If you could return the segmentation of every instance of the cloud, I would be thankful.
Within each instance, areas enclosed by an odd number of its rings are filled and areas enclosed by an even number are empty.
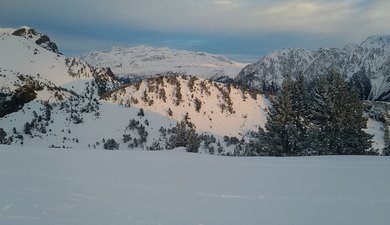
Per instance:
[[[360,42],[368,36],[374,34],[381,34],[389,32],[390,10],[390,1],[386,0],[157,0],[82,0],[37,0],[33,1],[25,0],[3,0],[0,9],[0,26],[10,26],[27,24],[48,30],[57,30],[70,35],[80,35],[91,38],[96,42],[113,38],[124,40],[132,38],[127,32],[135,30],[149,32],[158,35],[164,34],[191,35],[198,36],[194,38],[185,37],[184,43],[190,40],[235,38],[244,40],[246,36],[260,39],[264,36],[278,34],[289,35],[298,33],[300,37],[307,36],[307,40],[325,38],[343,40],[343,43],[350,42]],[[170,42],[167,38],[161,41]],[[156,42],[157,37],[152,39]]]
[[[384,0],[380,1],[372,0],[363,1],[359,0],[279,0],[274,1],[254,0],[194,0],[190,1],[176,0],[159,0],[126,1],[112,0],[109,5],[106,1],[98,1],[94,3],[90,3],[96,18],[84,18],[88,20],[96,20],[103,23],[111,22],[131,27],[135,26],[156,31],[179,32],[188,32],[208,34],[220,34],[239,35],[243,33],[256,35],[271,32],[284,32],[288,31],[309,33],[323,35],[355,36],[357,32],[366,35],[384,30],[388,20],[390,2]]]
[[[279,31],[297,31],[310,33],[335,35],[339,33],[345,35],[359,27],[363,27],[362,33],[373,33],[385,28],[389,17],[390,2],[386,0],[259,0],[125,0],[86,0],[82,1],[74,0],[63,1],[59,0],[38,0],[34,1],[12,0],[6,0],[0,10],[2,20],[10,20],[10,16],[27,17],[40,17],[48,23],[80,23],[85,26],[92,24],[100,24],[105,27],[113,24],[125,27],[137,27],[155,31],[230,34],[243,32],[257,34]]]

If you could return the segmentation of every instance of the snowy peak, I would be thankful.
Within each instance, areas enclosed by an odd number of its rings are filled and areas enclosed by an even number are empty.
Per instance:
[[[301,73],[310,80],[330,71],[335,71],[344,75],[349,79],[349,81],[359,89],[363,98],[373,100],[390,101],[390,82],[388,78],[390,75],[390,36],[371,36],[359,45],[355,44],[349,44],[342,48],[297,49],[285,49],[272,52],[261,58],[258,62],[247,66],[237,75],[236,82],[244,85],[264,91],[274,91],[278,89],[286,75],[295,75]]]
[[[130,48],[113,47],[111,51],[92,51],[85,56],[80,58],[97,67],[110,67],[115,74],[121,76],[129,76],[141,78],[153,76],[157,74],[174,73],[178,73],[212,79],[216,79],[222,77],[228,77],[232,78],[247,64],[244,64],[232,61],[223,56],[210,54],[202,52],[194,52],[183,50],[178,50],[167,48],[156,48],[145,46],[139,46]]]
[[[350,43],[348,44],[343,47],[343,51],[350,52],[357,51],[360,47],[361,46],[355,43]]]
[[[59,53],[57,45],[53,42],[51,42],[50,38],[46,35],[38,32],[34,29],[30,27],[24,26],[21,27],[12,32],[12,35],[23,37],[27,39],[31,39],[35,41],[35,43],[41,46],[46,49],[55,53]]]
[[[23,26],[17,29],[13,32],[12,31],[12,35],[19,36],[29,39],[36,39],[40,37],[41,35],[36,32],[33,28],[25,26]]]
[[[0,35],[0,70],[0,118],[22,109],[24,105],[32,101],[55,101],[66,100],[73,96],[84,96],[87,92],[92,93],[89,98],[97,98],[118,85],[112,75],[109,71],[93,67],[84,62],[74,58],[69,58],[57,53],[43,49],[41,45],[37,44],[46,36],[41,34],[30,28],[25,27],[9,32],[2,32]]]
[[[390,49],[390,35],[384,35],[380,36],[371,36],[361,43],[361,47],[366,48],[379,48]]]

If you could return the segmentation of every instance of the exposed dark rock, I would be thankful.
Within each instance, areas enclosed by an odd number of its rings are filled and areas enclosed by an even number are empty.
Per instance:
[[[26,27],[21,27],[13,32],[12,35],[23,37],[29,39],[36,39],[35,43],[48,50],[58,54],[62,54],[58,51],[58,49],[57,45],[53,42],[51,42],[49,37],[47,35],[41,34],[37,32],[32,28]]]

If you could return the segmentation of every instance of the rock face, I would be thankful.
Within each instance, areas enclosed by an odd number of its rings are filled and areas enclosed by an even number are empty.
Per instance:
[[[53,41],[52,43],[50,39],[47,35],[39,33],[32,28],[24,26],[16,30],[12,33],[12,35],[24,37],[28,39],[32,39],[35,40],[35,43],[52,52],[60,54],[60,53],[57,46]]]
[[[316,49],[286,49],[275,51],[265,56],[255,63],[247,66],[236,77],[235,82],[264,91],[274,91],[279,88],[285,76],[290,75],[294,76],[300,73],[304,74],[306,78],[312,79],[331,70],[341,73],[354,85],[360,90],[363,98],[373,100],[390,101],[390,36],[372,36],[363,41],[360,45],[354,44],[349,44],[342,48],[334,48],[326,49],[322,48]]]

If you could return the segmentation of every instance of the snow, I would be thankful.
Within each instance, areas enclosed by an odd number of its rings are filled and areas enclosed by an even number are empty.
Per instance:
[[[367,124],[367,129],[365,129],[365,133],[366,132],[369,134],[374,135],[373,138],[373,142],[372,146],[374,149],[378,149],[381,154],[382,150],[385,146],[384,139],[384,126],[382,122],[376,121],[372,119],[368,119]]]
[[[19,74],[26,74],[35,76],[39,74],[41,78],[55,82],[56,85],[62,85],[74,80],[68,73],[68,68],[65,63],[65,57],[61,55],[58,55],[43,48],[32,41],[23,37],[19,37],[3,33],[5,34],[0,34],[0,47],[1,51],[0,55],[2,59],[0,64],[0,68],[6,69],[9,72],[13,71]],[[17,79],[15,75],[10,74],[6,77]]]
[[[350,79],[352,77],[361,77],[363,74],[369,78],[372,88],[370,95],[370,99],[379,100],[388,100],[386,94],[390,89],[390,85],[387,79],[389,72],[390,36],[373,36],[369,37],[359,45],[355,44],[348,44],[342,48],[329,48],[307,49],[300,48],[276,50],[266,55],[256,62],[245,67],[238,75],[236,79],[251,87],[262,89],[263,84],[274,82],[280,86],[286,74],[292,74],[303,73],[307,78],[311,79],[326,73],[330,70],[338,72],[345,75]]]
[[[329,224],[346,225],[381,225],[390,224],[388,213],[390,205],[390,157],[347,156],[284,158],[238,158],[184,153],[182,149],[155,152],[139,151],[67,150],[57,150],[41,148],[8,146],[0,146],[0,223],[9,225],[28,224],[50,225],[55,224],[90,225],[125,224],[218,225],[242,224],[249,225],[265,224],[270,225],[284,224],[295,225]]]
[[[267,103],[262,95],[255,101],[247,95],[247,101],[242,103],[242,93],[232,88],[232,96],[234,109],[237,113],[230,115],[221,112],[219,105],[222,97],[217,96],[218,92],[212,83],[208,84],[212,95],[207,97],[199,95],[195,96],[204,101],[203,108],[200,113],[195,111],[193,100],[186,81],[182,80],[183,92],[183,101],[181,105],[175,106],[170,98],[166,104],[155,99],[156,103],[152,106],[139,104],[126,108],[113,101],[99,101],[101,105],[99,110],[100,116],[96,116],[92,113],[81,113],[84,124],[73,124],[69,119],[71,115],[65,110],[54,106],[52,122],[46,125],[47,133],[34,132],[30,135],[25,135],[23,131],[25,123],[33,121],[33,110],[42,116],[44,112],[42,101],[46,101],[59,105],[64,102],[54,97],[56,91],[51,91],[47,88],[37,92],[37,99],[25,105],[23,109],[0,118],[0,125],[10,137],[13,133],[14,128],[25,137],[23,141],[27,146],[34,146],[47,147],[52,145],[67,148],[93,148],[96,143],[108,138],[114,138],[120,144],[120,148],[127,148],[127,144],[122,141],[125,130],[130,119],[138,119],[143,125],[147,119],[151,124],[145,127],[149,134],[148,141],[148,146],[160,137],[159,127],[170,128],[183,119],[185,113],[189,112],[192,122],[196,123],[199,132],[208,132],[220,136],[220,140],[225,135],[242,135],[248,131],[255,129],[257,125],[264,125]],[[18,78],[19,74],[29,75],[46,84],[61,86],[80,95],[84,96],[91,87],[93,70],[85,63],[79,60],[65,57],[46,50],[29,39],[2,33],[0,44],[0,56],[4,56],[0,64],[0,89],[10,92],[25,84]],[[71,96],[69,92],[60,92],[68,104],[72,103],[74,109],[79,109],[83,105],[75,106],[78,102],[69,100]],[[141,107],[145,109],[145,117],[140,119],[137,115]],[[133,97],[142,97],[144,88],[138,92],[132,93]],[[169,106],[175,115],[171,118],[166,115]],[[166,88],[168,97],[173,94],[174,89]],[[20,139],[14,139],[14,144],[21,144]],[[70,77],[70,73],[77,74]],[[94,98],[98,98],[95,91]],[[225,123],[228,118],[230,123]],[[100,145],[96,148],[104,148]],[[212,122],[208,123],[209,118]]]
[[[183,50],[178,50],[166,48],[156,48],[145,46],[136,46],[138,47],[126,48],[113,47],[111,51],[92,51],[87,55],[80,58],[97,67],[110,67],[113,72],[117,75],[154,76],[152,75],[161,74],[169,72],[177,72],[204,78],[217,78],[221,76],[235,77],[246,64],[232,61],[223,56],[200,52],[194,52]]]
[[[16,30],[12,28],[1,28],[0,26],[0,34],[3,33],[11,34],[12,33]]]
[[[15,87],[15,85],[9,85],[19,83],[18,75],[27,75],[32,76],[36,79],[46,83],[47,82],[59,86],[71,86],[71,83],[77,81],[82,82],[90,81],[94,72],[102,74],[103,70],[97,69],[96,71],[86,63],[77,59],[72,58],[68,58],[62,55],[49,51],[41,46],[36,44],[34,40],[12,35],[8,33],[0,33],[0,58],[2,59],[0,63],[0,74],[4,74],[4,77],[0,76],[1,81],[0,88],[8,88],[12,91]],[[70,72],[75,73],[79,76],[76,77],[70,76]],[[79,93],[83,90],[73,90]],[[70,65],[66,65],[68,60]]]
[[[116,103],[116,104],[129,102],[132,98],[136,98],[140,102],[132,104],[132,107],[142,108],[147,111],[156,113],[158,115],[168,117],[168,109],[171,109],[173,113],[169,118],[175,121],[180,122],[188,112],[189,119],[196,127],[199,132],[207,132],[222,137],[225,135],[232,136],[242,136],[252,130],[257,130],[258,126],[264,126],[266,120],[267,110],[270,104],[264,95],[256,94],[256,99],[254,99],[247,93],[244,94],[240,89],[232,87],[229,96],[232,102],[233,113],[227,112],[227,110],[222,111],[220,105],[225,103],[219,90],[216,86],[228,92],[228,88],[220,84],[210,82],[204,79],[199,78],[194,83],[196,88],[192,91],[188,86],[188,79],[178,77],[177,79],[181,86],[182,100],[178,106],[175,102],[176,98],[174,95],[176,87],[168,83],[166,77],[164,80],[164,86],[159,88],[164,88],[167,98],[166,102],[160,99],[156,93],[150,92],[148,86],[152,86],[152,81],[146,80],[142,81],[138,89],[133,84],[125,88],[123,93],[119,92],[104,102],[109,103]],[[202,102],[201,108],[198,113],[194,106],[194,99],[199,98]],[[149,103],[142,100],[145,92],[149,93],[147,97],[153,99],[153,104],[149,106]],[[204,90],[200,88],[202,83],[207,87],[209,94],[206,94]],[[157,125],[156,130],[162,125]],[[148,121],[152,120],[149,116]]]

